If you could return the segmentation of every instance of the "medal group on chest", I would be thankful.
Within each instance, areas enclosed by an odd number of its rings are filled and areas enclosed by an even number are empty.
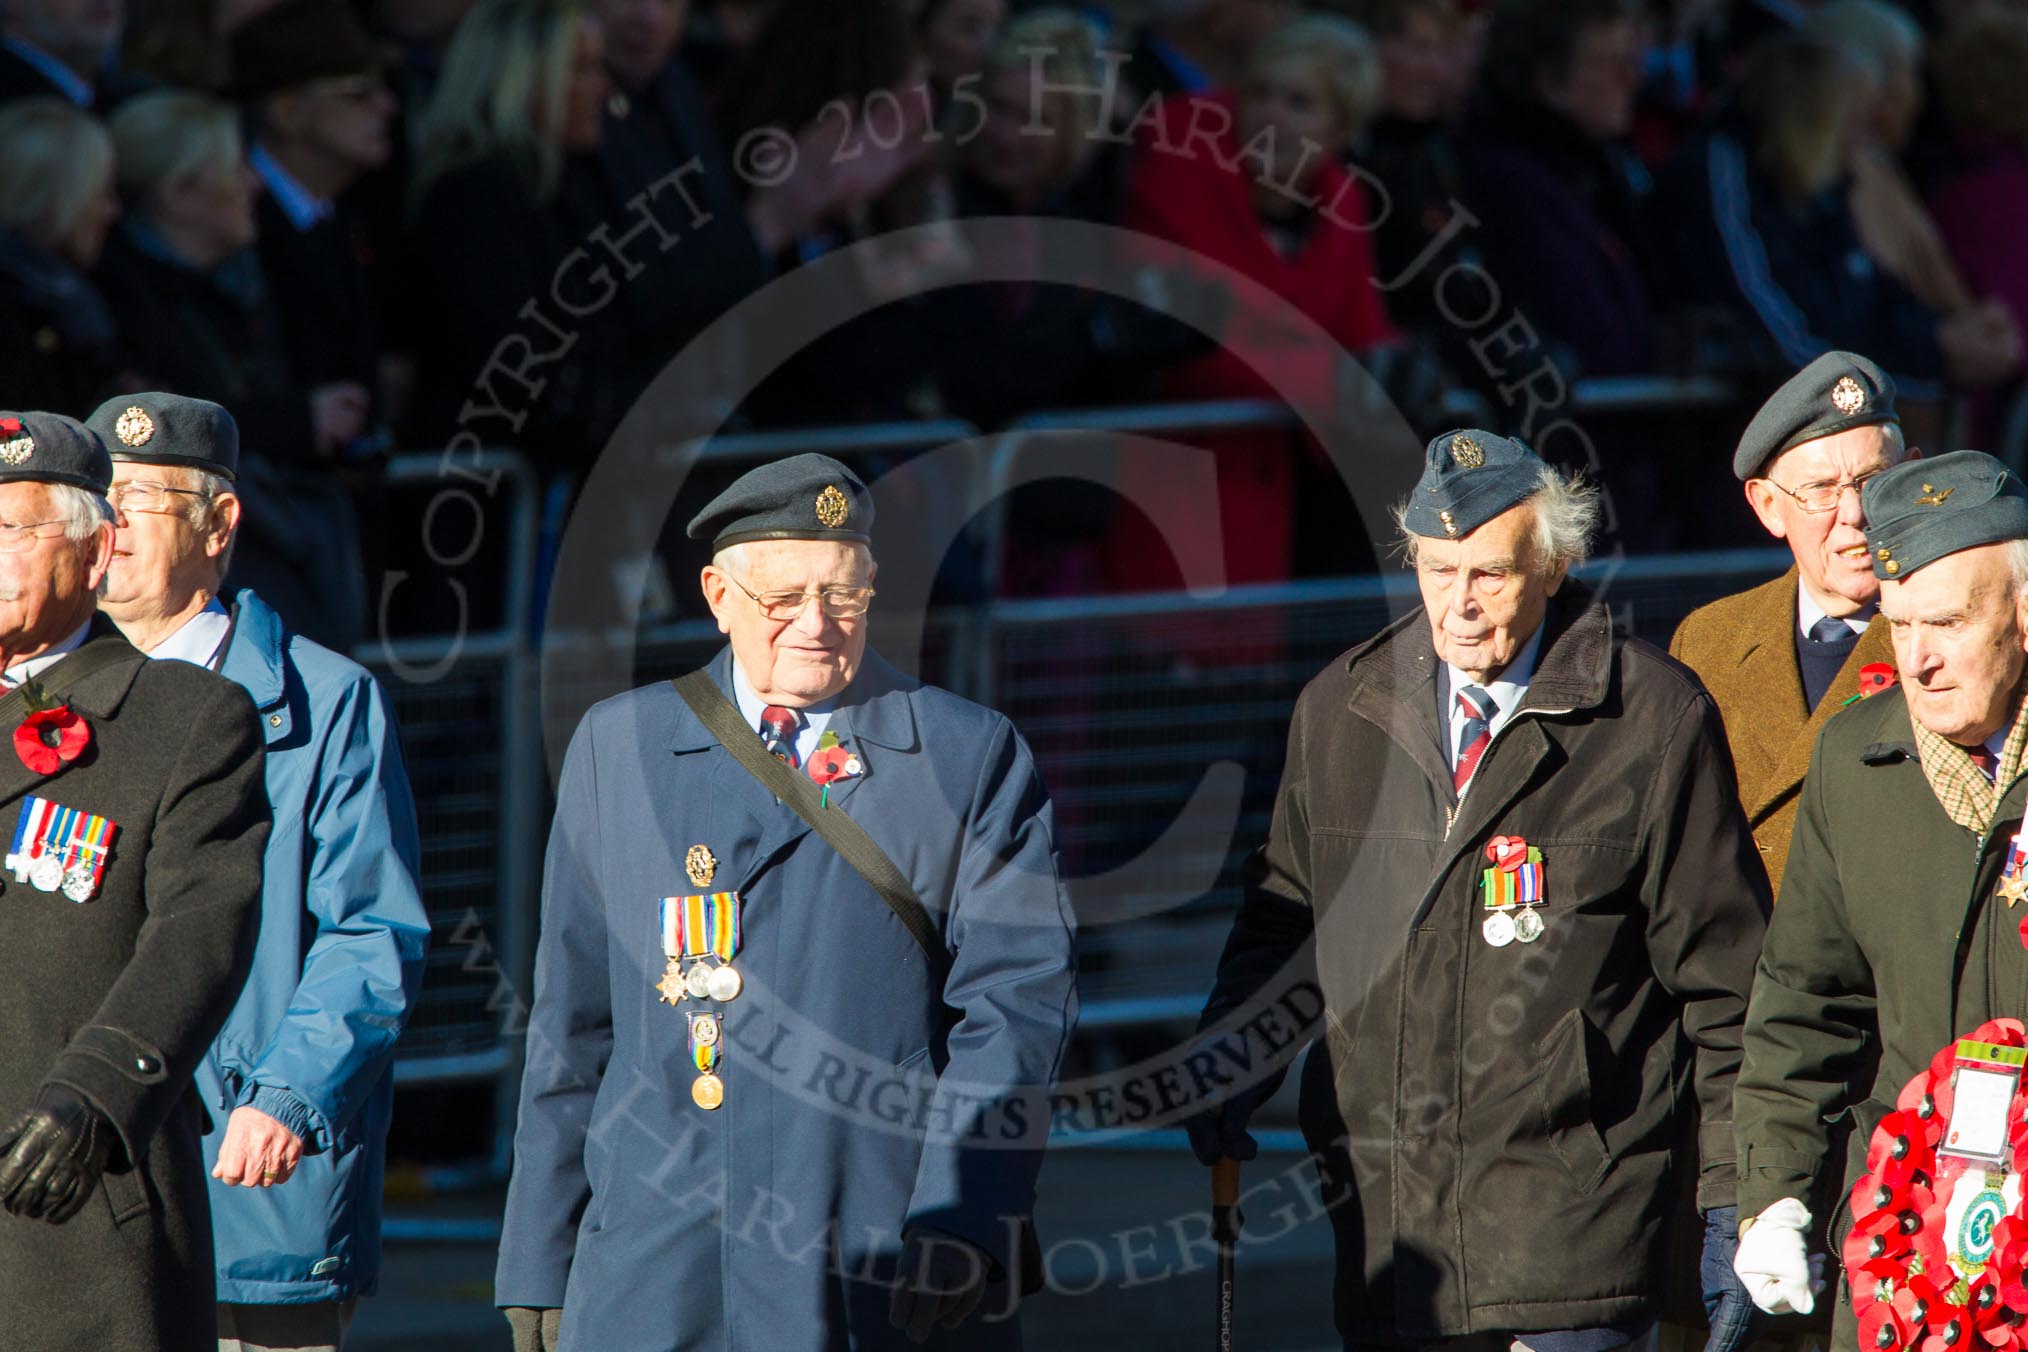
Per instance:
[[[1546,928],[1539,909],[1545,904],[1542,851],[1527,844],[1523,836],[1493,836],[1484,849],[1490,866],[1481,872],[1480,887],[1485,915],[1481,927],[1482,938],[1492,947],[1503,948],[1517,941],[1529,945],[1540,939]]]
[[[659,906],[659,927],[667,966],[657,986],[662,1001],[675,1007],[686,1000],[726,1004],[740,996],[744,981],[732,964],[741,947],[741,898],[738,892],[722,891],[661,898]],[[689,1050],[699,1075],[692,1085],[692,1101],[707,1111],[717,1109],[724,1101],[724,1082],[717,1072],[723,1043],[722,1012],[718,1010],[686,1011]],[[715,875],[717,860],[707,845],[696,844],[686,852],[685,870],[693,886],[708,887]]]

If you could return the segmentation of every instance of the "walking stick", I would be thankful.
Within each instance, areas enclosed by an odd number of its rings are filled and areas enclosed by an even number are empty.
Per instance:
[[[1244,1219],[1238,1207],[1240,1192],[1240,1161],[1222,1157],[1212,1168],[1212,1231],[1218,1246],[1218,1291],[1216,1337],[1216,1352],[1234,1352],[1233,1325],[1235,1274],[1235,1247]]]

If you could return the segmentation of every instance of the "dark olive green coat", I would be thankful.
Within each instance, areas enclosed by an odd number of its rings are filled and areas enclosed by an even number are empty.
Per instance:
[[[1780,904],[1775,908],[1755,977],[1735,1104],[1741,1217],[1751,1217],[1782,1197],[1805,1197],[1825,1171],[1835,1171],[1841,1199],[1860,1170],[1871,1128],[1893,1105],[1900,1088],[1948,1042],[1990,1017],[2028,1015],[2028,957],[2018,931],[2023,911],[1993,900],[2006,846],[2028,799],[2028,777],[2012,783],[1984,840],[1951,821],[1938,803],[1919,762],[1906,703],[1898,686],[1841,712],[1828,723],[1817,745],[1802,793]],[[1830,1217],[1821,1216],[1814,1248],[1836,1255],[1848,1224],[1843,1200]],[[1841,1293],[1834,1342],[1854,1346],[1854,1321]],[[1848,1118],[1853,1129],[1843,1158],[1835,1158],[1829,1140]]]

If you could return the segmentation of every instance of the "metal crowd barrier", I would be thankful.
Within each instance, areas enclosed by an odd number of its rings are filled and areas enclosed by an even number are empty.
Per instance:
[[[1236,869],[1243,852],[1264,837],[1290,709],[1303,681],[1415,600],[1406,574],[1232,588],[1212,599],[1176,594],[985,601],[929,614],[915,665],[924,678],[1007,712],[1028,737],[1054,796],[1074,893],[1107,916],[1083,937],[1084,1034],[1101,1055],[1130,1053],[1134,1040],[1195,1016],[1237,897]],[[501,475],[485,511],[506,546],[503,621],[481,632],[370,643],[355,654],[380,677],[395,705],[423,827],[425,895],[435,926],[431,964],[395,1070],[401,1086],[494,1081],[499,1105],[495,1168],[510,1128],[519,1030],[508,1023],[532,965],[546,796],[529,606],[537,584],[538,488],[527,462],[509,452],[459,460],[461,467]],[[1295,425],[1287,409],[1269,401],[1222,402],[1036,414],[992,438],[959,465],[976,480],[960,488],[989,505],[976,524],[983,549],[997,562],[1004,523],[997,504],[1032,436],[1082,431],[1156,437]],[[1758,551],[1618,560],[1589,568],[1631,631],[1661,642],[1689,608],[1778,573],[1787,555]],[[970,424],[951,421],[724,435],[686,448],[699,465],[732,468],[812,449],[846,458],[908,457],[979,436]],[[1601,412],[1718,405],[1732,394],[1714,381],[1579,381],[1572,404]],[[687,614],[633,634],[636,672],[649,680],[697,665],[723,642],[710,619]],[[416,454],[392,462],[390,494],[430,492],[451,480],[439,456]],[[1218,829],[1164,838],[1211,768]]]

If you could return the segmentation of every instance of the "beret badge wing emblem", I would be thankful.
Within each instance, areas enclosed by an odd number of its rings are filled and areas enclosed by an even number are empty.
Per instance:
[[[1865,393],[1857,381],[1849,375],[1840,378],[1833,387],[1830,398],[1833,404],[1840,412],[1848,416],[1859,411],[1865,403]]]
[[[1453,439],[1450,446],[1450,453],[1455,463],[1463,469],[1475,469],[1483,466],[1485,457],[1483,449],[1476,440],[1468,436],[1458,436]]]
[[[126,408],[119,416],[115,425],[115,432],[119,440],[128,447],[139,447],[151,440],[156,430],[156,425],[146,410],[137,405]]]
[[[815,514],[820,524],[827,528],[835,529],[845,523],[849,514],[849,502],[844,493],[834,485],[827,485],[817,498],[815,505]]]
[[[1946,487],[1940,490],[1936,489],[1929,483],[1922,484],[1923,492],[1915,498],[1916,505],[1933,506],[1941,506],[1955,490],[1954,487]]]

